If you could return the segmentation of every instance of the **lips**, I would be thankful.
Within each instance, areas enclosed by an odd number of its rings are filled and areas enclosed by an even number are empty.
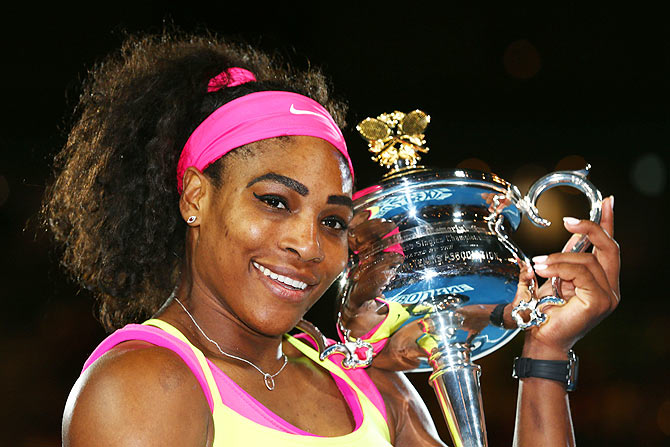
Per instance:
[[[308,285],[306,282],[277,273],[273,271],[268,268],[261,265],[256,262],[252,261],[252,263],[256,269],[257,269],[263,274],[273,280],[282,284],[283,285],[296,290],[305,290]]]

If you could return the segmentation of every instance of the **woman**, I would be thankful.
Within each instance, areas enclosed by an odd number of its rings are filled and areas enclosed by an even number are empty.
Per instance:
[[[348,259],[347,227],[352,217],[353,170],[340,130],[345,106],[331,99],[322,77],[316,71],[300,74],[284,69],[253,49],[231,45],[213,38],[156,36],[129,39],[118,56],[112,56],[94,70],[80,100],[78,119],[57,162],[59,171],[44,207],[50,228],[64,248],[63,265],[100,299],[100,319],[110,331],[135,322],[106,339],[89,359],[68,400],[63,423],[63,442],[65,446],[144,445],[441,445],[420,400],[401,374],[373,368],[345,373],[332,362],[317,362],[309,345],[286,335],[336,278]],[[590,234],[600,256],[550,255],[540,276],[560,276],[575,284],[582,312],[570,315],[570,305],[555,311],[555,335],[542,329],[527,340],[525,352],[537,358],[560,358],[584,332],[616,306],[618,266],[615,244],[600,227],[583,221],[567,229]],[[518,438],[563,440],[572,435],[564,390],[547,380],[528,378],[522,389]],[[545,417],[552,420],[537,438],[533,424]],[[605,212],[605,226],[612,224],[612,210]],[[391,348],[382,364],[393,365]]]

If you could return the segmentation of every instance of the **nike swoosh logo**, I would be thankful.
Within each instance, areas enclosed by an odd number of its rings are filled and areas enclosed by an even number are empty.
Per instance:
[[[290,113],[298,115],[302,115],[307,114],[314,115],[318,117],[322,117],[322,115],[318,113],[312,111],[296,109],[293,104],[291,104],[290,109]]]

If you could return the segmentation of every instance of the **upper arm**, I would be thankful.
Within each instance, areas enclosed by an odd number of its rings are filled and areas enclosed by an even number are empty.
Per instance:
[[[67,401],[63,421],[63,447],[94,446],[174,446],[206,445],[210,418],[209,406],[196,378],[178,356],[167,349],[146,345],[140,349],[135,345],[127,345],[109,351],[89,367],[76,382]]]
[[[368,373],[380,392],[386,405],[391,427],[393,446],[441,446],[445,445],[440,439],[430,414],[419,394],[410,382],[402,372],[393,372],[370,367]]]

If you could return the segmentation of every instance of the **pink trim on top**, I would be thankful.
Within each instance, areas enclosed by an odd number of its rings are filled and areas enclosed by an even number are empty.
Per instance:
[[[384,401],[379,391],[367,373],[364,368],[344,369],[341,366],[344,355],[336,352],[328,359],[341,369],[356,385],[380,412],[387,421],[387,413]],[[316,350],[316,343],[307,334],[301,333],[293,337],[305,341]],[[343,383],[349,391],[353,393],[353,390],[341,379],[333,374],[339,387],[339,380]],[[328,345],[334,344],[335,340],[327,339]]]
[[[156,346],[162,347],[170,350],[177,354],[186,364],[196,377],[207,399],[210,408],[213,412],[213,400],[206,380],[204,374],[196,357],[191,348],[180,340],[157,327],[135,324],[129,324],[124,327],[116,331],[103,340],[93,352],[83,366],[82,373],[94,362],[104,354],[122,342],[135,340],[148,342]]]
[[[213,411],[213,402],[211,393],[203,372],[197,359],[191,348],[180,340],[157,327],[134,324],[130,324],[118,330],[105,339],[93,352],[84,365],[82,373],[94,362],[105,353],[123,341],[137,340],[144,341],[173,351],[183,360],[196,377],[204,393],[211,411]],[[207,358],[208,364],[221,395],[223,404],[242,416],[264,426],[289,433],[307,436],[318,436],[299,429],[272,412],[244,390]],[[344,371],[380,411],[386,419],[386,410],[380,394],[372,382],[364,371]],[[356,393],[344,380],[331,373],[338,387],[350,408],[354,417],[357,430],[362,423],[363,419],[362,409]]]

